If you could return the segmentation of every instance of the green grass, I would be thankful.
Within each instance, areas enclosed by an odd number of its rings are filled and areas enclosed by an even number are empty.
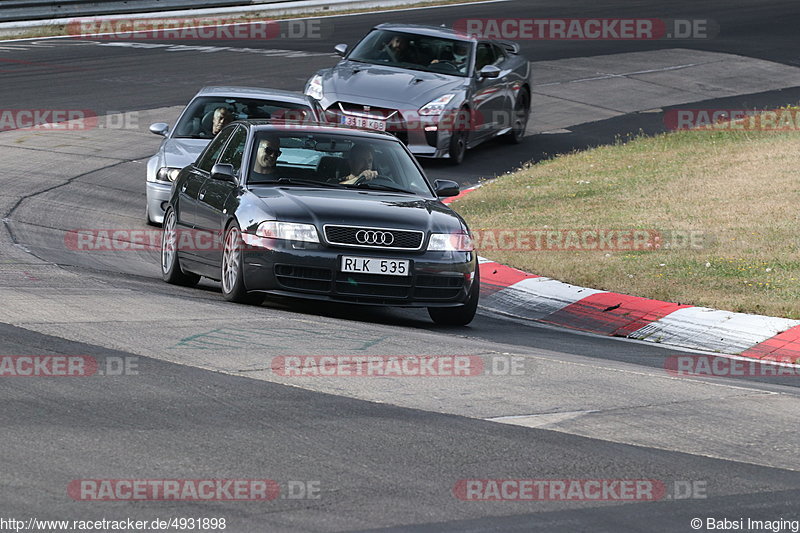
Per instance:
[[[691,130],[641,138],[554,158],[494,180],[452,205],[474,229],[563,230],[591,228],[654,231],[663,237],[659,247],[642,250],[512,250],[490,247],[479,250],[482,256],[531,272],[580,285],[664,300],[743,312],[800,318],[800,144],[800,132],[705,131]],[[682,246],[678,238],[693,231],[697,246]]]

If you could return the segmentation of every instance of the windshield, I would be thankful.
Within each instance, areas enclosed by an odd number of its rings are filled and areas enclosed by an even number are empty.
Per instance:
[[[472,42],[383,30],[372,30],[353,50],[348,56],[349,60],[386,65],[464,77],[468,76],[473,54]]]
[[[333,187],[388,191],[430,196],[432,192],[424,176],[408,153],[399,142],[389,139],[366,139],[345,134],[314,134],[285,132],[260,132],[255,136],[249,167],[248,185],[269,184]]]
[[[210,96],[196,98],[191,102],[175,127],[174,138],[188,138],[211,139],[226,125],[234,120],[247,119],[274,119],[308,121],[313,121],[314,117],[310,108],[304,105],[278,101],[250,98],[215,97]]]

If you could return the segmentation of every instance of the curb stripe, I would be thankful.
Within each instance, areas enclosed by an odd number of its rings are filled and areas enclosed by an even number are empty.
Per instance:
[[[541,277],[535,275],[526,273],[520,270],[493,262],[483,262],[479,264],[481,279],[481,295],[486,296],[498,292],[526,279]]]
[[[687,307],[676,311],[632,333],[629,337],[650,340],[661,343],[730,354],[739,354],[800,323],[796,320],[730,312],[701,307]]]
[[[588,296],[602,292],[592,289],[567,284],[544,277],[529,277],[509,287],[492,294],[480,303],[484,307],[522,318],[540,321],[544,318]]]
[[[543,321],[551,324],[609,335],[626,337],[649,324],[658,320],[677,310],[688,306],[621,294],[608,292],[591,295],[562,309],[543,319]]]
[[[788,363],[795,363],[800,364],[800,326],[795,326],[771,338],[764,341],[741,353],[742,356],[748,357],[752,357],[767,361],[774,361]]]

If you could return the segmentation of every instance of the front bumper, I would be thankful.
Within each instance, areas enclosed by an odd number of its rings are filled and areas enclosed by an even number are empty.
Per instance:
[[[251,244],[262,239],[245,236],[245,242],[249,245],[244,252],[244,279],[247,290],[297,297],[360,304],[408,307],[451,307],[461,305],[467,301],[477,264],[475,252],[405,252],[347,248],[310,244],[299,249],[284,241],[270,241],[270,249]],[[341,256],[410,260],[410,276],[400,276],[340,272]]]
[[[150,220],[155,223],[162,224],[164,219],[165,211],[169,201],[171,192],[171,184],[156,182],[146,182],[146,194],[147,214]]]
[[[390,107],[366,106],[369,110],[364,110],[365,106],[349,102],[336,101],[328,105],[325,112],[326,121],[341,124],[345,117],[358,117],[368,119],[385,120],[387,127],[386,131],[393,134],[402,140],[416,157],[445,158],[449,157],[449,145],[452,132],[451,128],[443,125],[442,116],[422,116],[415,110],[407,110]]]

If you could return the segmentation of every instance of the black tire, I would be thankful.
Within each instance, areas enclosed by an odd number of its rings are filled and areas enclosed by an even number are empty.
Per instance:
[[[512,144],[520,144],[524,138],[530,114],[530,97],[526,89],[521,89],[513,113],[513,120],[512,129],[504,137],[506,141]]]
[[[246,289],[243,271],[243,244],[240,228],[236,221],[232,221],[225,230],[223,245],[223,254],[221,266],[221,280],[223,297],[228,301],[251,305],[259,305],[265,300],[265,294],[256,292],[248,293]]]
[[[164,225],[164,229],[161,240],[161,267],[162,279],[168,283],[176,285],[191,287],[196,285],[199,281],[201,276],[193,273],[183,271],[180,262],[177,252],[177,220],[173,209],[169,208],[165,214]]]
[[[476,267],[473,283],[466,303],[456,307],[429,307],[428,312],[431,319],[438,325],[451,326],[464,326],[468,324],[473,320],[477,310],[479,300],[480,288],[480,278],[479,269]]]
[[[467,147],[470,121],[470,115],[468,109],[462,108],[455,117],[449,145],[449,161],[454,165],[458,165],[462,163],[464,159]]]

